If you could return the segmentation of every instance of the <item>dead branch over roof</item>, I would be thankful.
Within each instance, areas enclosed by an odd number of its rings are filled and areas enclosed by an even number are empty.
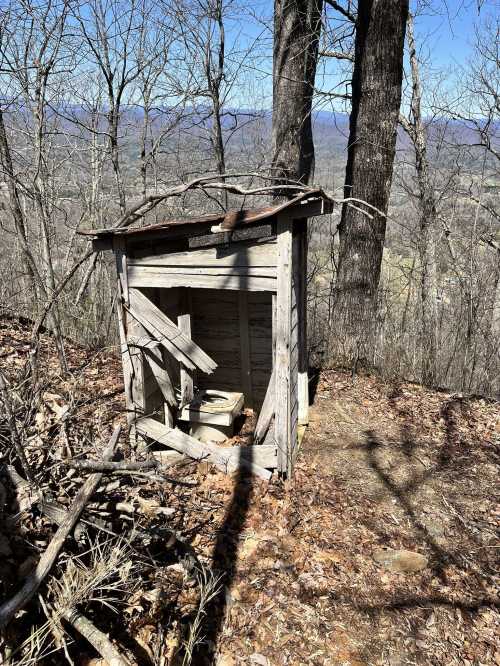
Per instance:
[[[331,212],[333,199],[319,188],[302,192],[296,196],[277,205],[255,208],[230,210],[225,213],[218,213],[189,218],[174,219],[159,223],[135,228],[123,227],[117,227],[108,229],[88,230],[80,230],[78,234],[94,237],[131,236],[144,235],[155,232],[162,231],[166,232],[173,227],[211,223],[215,226],[220,225],[221,231],[229,231],[239,226],[253,223],[274,217],[279,213],[289,209],[298,208],[297,217],[300,218],[300,206],[310,203],[324,203],[324,213]]]

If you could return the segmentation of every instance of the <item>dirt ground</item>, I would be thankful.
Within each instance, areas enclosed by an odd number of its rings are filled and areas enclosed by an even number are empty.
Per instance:
[[[372,376],[352,379],[344,373],[329,371],[321,375],[295,479],[284,492],[257,490],[243,530],[229,609],[220,641],[228,658],[222,663],[245,663],[244,655],[263,655],[270,664],[399,665],[422,664],[500,664],[500,618],[497,595],[499,551],[498,531],[500,512],[498,478],[500,415],[498,404],[428,391],[414,384],[388,385]],[[382,548],[404,549],[423,554],[429,561],[420,572],[396,573],[375,562],[372,554]]]
[[[192,464],[173,470],[171,483],[129,481],[106,486],[117,501],[133,502],[148,515],[140,519],[160,533],[165,527],[177,534],[185,552],[163,545],[160,552],[147,551],[154,562],[130,595],[124,597],[117,613],[105,613],[97,600],[87,603],[84,611],[103,630],[133,650],[140,664],[165,665],[179,663],[179,651],[194,620],[199,622],[201,636],[192,663],[228,666],[243,664],[280,665],[500,665],[500,621],[498,587],[500,497],[498,482],[500,431],[499,403],[430,391],[409,383],[390,384],[374,377],[351,377],[343,372],[327,371],[320,375],[294,480],[269,484],[241,475],[227,476],[204,464]],[[52,342],[44,339],[47,387],[27,441],[31,461],[44,450],[57,458],[62,439],[73,455],[80,450],[94,456],[90,444],[125,418],[119,367],[113,350],[93,354],[74,346],[69,351],[72,379],[61,379],[57,373]],[[35,547],[41,552],[54,526],[34,512],[22,519],[22,537],[12,537],[0,559],[2,600],[12,595],[23,576],[15,569]],[[5,371],[19,370],[25,360],[27,331],[10,323],[0,326],[0,364]],[[184,564],[192,557],[220,578],[218,590],[200,606],[203,590]],[[75,664],[103,665],[86,643],[68,631],[68,649]],[[418,570],[398,573],[382,551],[412,551]],[[34,605],[9,630],[11,643],[19,640],[28,616],[36,619]],[[33,664],[66,663],[60,651]],[[72,490],[62,472],[46,482]],[[72,417],[58,424],[56,411],[68,405]],[[253,420],[247,419],[239,443],[251,433]],[[152,516],[151,507],[168,506],[170,513]],[[65,554],[52,575],[60,575],[69,554]],[[125,438],[121,446],[125,455],[130,454]]]

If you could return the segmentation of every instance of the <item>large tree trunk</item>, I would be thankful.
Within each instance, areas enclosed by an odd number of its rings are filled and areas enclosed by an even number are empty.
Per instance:
[[[392,176],[401,94],[405,29],[408,10],[408,0],[360,0],[358,6],[354,69],[352,83],[352,105],[345,185],[345,196],[360,199],[374,206],[384,214],[387,212]],[[358,363],[372,365],[376,323],[377,296],[386,226],[386,217],[375,213],[371,219],[357,208],[344,204],[339,230],[340,240],[338,268],[334,306],[333,332],[330,349],[330,359],[351,367]]]
[[[273,71],[273,116],[272,129],[273,152],[272,161],[273,175],[278,183],[290,179],[306,183],[310,181],[314,168],[314,146],[312,132],[311,111],[317,62],[323,0],[275,0]]]

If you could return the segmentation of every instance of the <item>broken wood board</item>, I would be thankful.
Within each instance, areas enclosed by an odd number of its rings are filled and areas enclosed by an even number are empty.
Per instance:
[[[150,367],[166,403],[172,407],[177,407],[177,401],[175,395],[174,388],[164,361],[161,347],[148,346],[143,348],[144,356]]]
[[[176,428],[172,429],[148,417],[137,419],[136,426],[138,432],[180,452],[187,455],[195,460],[210,462],[226,473],[231,473],[242,467],[260,478],[267,480],[271,479],[271,472],[254,462],[250,462],[230,448],[225,449],[219,446],[203,443],[184,433]]]
[[[197,367],[206,374],[210,374],[217,368],[217,364],[195,343],[184,335],[177,325],[172,321],[142,293],[137,289],[129,288],[129,310],[131,315],[148,330],[151,335],[158,341],[180,362],[192,371]]]
[[[269,428],[270,423],[274,415],[275,409],[275,369],[273,369],[264,400],[258,418],[254,433],[254,442],[257,443],[263,440]]]

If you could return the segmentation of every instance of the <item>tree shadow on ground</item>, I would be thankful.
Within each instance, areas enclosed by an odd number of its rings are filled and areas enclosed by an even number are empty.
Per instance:
[[[220,576],[220,588],[205,610],[204,620],[200,632],[203,639],[194,653],[192,664],[198,666],[214,663],[218,640],[224,628],[224,624],[230,604],[230,592],[235,579],[240,539],[249,509],[253,492],[253,476],[244,462],[252,463],[252,446],[244,458],[241,449],[238,469],[236,473],[233,493],[222,523],[217,532],[216,539],[212,553],[212,571],[215,576]]]
[[[362,441],[346,448],[365,450],[366,463],[377,479],[377,484],[404,516],[403,523],[411,528],[406,532],[398,515],[393,528],[389,521],[366,517],[361,521],[378,536],[384,546],[407,540],[410,550],[413,542],[430,553],[429,572],[424,572],[420,591],[400,577],[391,591],[383,588],[370,599],[362,591],[340,596],[337,600],[366,615],[373,630],[374,641],[368,641],[361,653],[368,663],[373,663],[373,649],[387,649],[376,645],[376,636],[386,631],[387,624],[405,619],[407,630],[395,663],[408,663],[400,659],[403,653],[414,663],[430,663],[422,637],[427,629],[426,621],[435,622],[434,611],[451,615],[449,620],[438,620],[450,628],[458,615],[467,626],[483,608],[500,609],[499,599],[494,592],[495,584],[494,546],[489,546],[477,514],[477,502],[489,496],[489,481],[477,488],[478,474],[474,467],[485,460],[492,462],[489,452],[483,461],[481,440],[471,429],[468,433],[469,406],[466,399],[451,397],[440,404],[439,415],[444,428],[442,441],[419,442],[416,416],[395,406],[398,415],[403,421],[398,438],[383,442],[373,430],[365,430]],[[435,535],[433,521],[440,521],[441,513],[446,518],[443,533]],[[389,620],[390,615],[398,613],[397,619]],[[427,588],[431,584],[438,588],[434,590]],[[453,505],[458,502],[459,511]]]
[[[434,467],[427,471],[424,477],[420,476],[407,482],[399,483],[384,469],[377,457],[377,452],[382,445],[373,431],[365,432],[368,464],[378,477],[385,487],[392,495],[406,515],[415,531],[431,550],[433,558],[431,563],[434,574],[446,582],[446,568],[450,563],[461,569],[470,568],[470,562],[466,563],[455,554],[461,543],[456,543],[454,551],[443,546],[429,531],[428,527],[424,524],[419,516],[420,510],[415,508],[411,495],[422,483],[436,473],[442,470],[446,465],[439,461]],[[482,575],[488,576],[488,572],[483,570]]]
[[[321,374],[321,369],[313,367],[309,367],[308,372],[309,394],[309,406],[313,405],[315,400]]]
[[[453,549],[446,548],[439,543],[419,517],[421,507],[415,507],[414,493],[426,482],[447,476],[450,481],[462,479],[467,474],[471,464],[471,445],[461,434],[459,422],[460,415],[466,415],[468,407],[466,401],[462,398],[453,397],[443,402],[440,411],[440,416],[444,424],[444,440],[436,452],[435,462],[422,472],[412,474],[411,478],[403,482],[397,481],[393,475],[385,470],[376,453],[383,445],[374,432],[369,430],[364,432],[368,464],[405,513],[413,527],[429,547],[433,554],[433,567],[435,575],[445,579],[445,567],[450,563],[461,569],[470,569],[470,562],[456,555],[464,543],[460,542],[455,543]],[[399,416],[404,417],[400,440],[396,445],[410,464],[413,459],[419,460],[416,454],[418,448],[414,430],[414,424],[408,414],[394,405]],[[478,543],[473,534],[466,530],[462,534],[462,540],[471,539],[474,543]],[[475,572],[486,577],[495,573],[486,569]]]

